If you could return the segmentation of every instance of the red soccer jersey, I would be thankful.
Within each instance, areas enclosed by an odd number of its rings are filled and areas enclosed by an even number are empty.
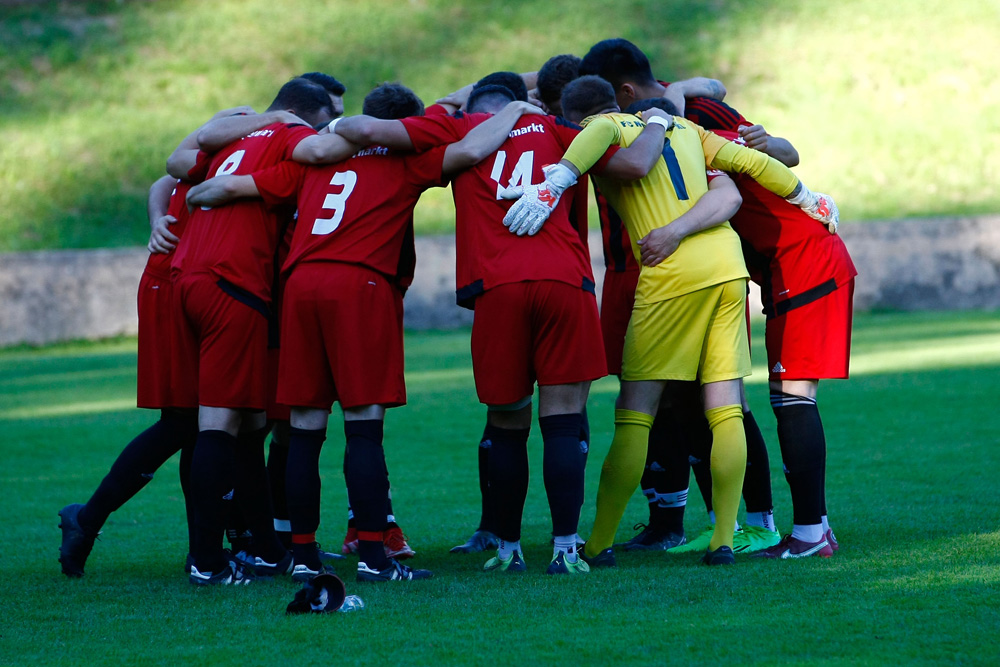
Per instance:
[[[767,190],[747,175],[733,173],[733,178],[743,198],[743,203],[730,222],[743,241],[745,258],[753,280],[761,285],[765,312],[778,303],[817,289],[831,291],[857,275],[857,271],[842,239],[829,233],[824,225],[806,215],[801,209]],[[716,132],[721,136],[742,145],[743,141],[735,132]]]
[[[557,163],[580,130],[561,119],[551,116],[528,115],[521,118],[499,149],[477,165],[459,174],[452,185],[456,206],[457,302],[469,308],[478,294],[498,285],[520,281],[556,280],[594,292],[594,282],[587,248],[578,229],[569,216],[577,189],[586,187],[586,181],[564,193],[561,201],[537,235],[520,237],[511,234],[501,222],[512,202],[498,198],[502,187],[525,184],[541,184],[544,180],[542,166]],[[457,114],[453,116],[416,117],[403,120],[413,144],[418,150],[460,139],[473,127],[487,118],[486,114]]]
[[[186,232],[186,241],[178,247],[172,266],[175,272],[210,273],[266,301],[270,300],[274,269],[273,262],[282,234],[282,215],[258,201],[238,200],[229,204],[211,209],[197,209],[193,211]],[[290,158],[295,147],[301,140],[316,133],[308,126],[276,123],[251,133],[210,157],[208,173],[212,176],[231,174],[246,175],[277,164]]]
[[[421,193],[428,188],[445,184],[441,171],[444,147],[421,154],[396,152],[381,146],[370,146],[344,161],[335,164],[309,167],[286,161],[276,167],[254,174],[254,181],[265,202],[273,205],[298,201],[298,218],[288,257],[281,270],[288,272],[299,262],[332,261],[365,265],[389,277],[396,277],[409,255],[406,241],[412,242],[412,223],[413,209]]]

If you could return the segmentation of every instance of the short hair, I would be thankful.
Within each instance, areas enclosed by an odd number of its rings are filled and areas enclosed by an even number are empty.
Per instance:
[[[295,78],[283,85],[274,100],[268,108],[268,111],[283,110],[291,109],[304,120],[312,124],[315,117],[325,110],[331,117],[333,112],[330,97],[324,88],[306,79],[300,78]]]
[[[624,83],[636,83],[642,85],[647,85],[655,82],[648,58],[637,46],[622,38],[602,40],[594,45],[583,58],[579,70],[581,75],[596,75],[609,81],[616,90]]]
[[[399,83],[383,83],[368,93],[364,99],[362,113],[376,118],[390,120],[400,119],[412,116],[422,116],[424,112],[424,105],[421,99],[409,88]]]
[[[550,58],[539,70],[537,74],[537,87],[540,99],[545,105],[550,106],[560,101],[563,88],[571,81],[579,77],[580,58],[571,54],[562,54]]]
[[[485,112],[494,112],[511,102],[515,101],[515,95],[507,86],[492,84],[487,84],[474,89],[470,95],[466,103],[466,108],[470,113]]]
[[[346,91],[346,86],[342,83],[332,76],[321,72],[308,72],[297,78],[303,78],[323,87],[328,93],[337,96],[343,96]]]
[[[519,74],[507,71],[498,71],[490,74],[484,77],[473,85],[474,90],[481,87],[489,85],[497,85],[505,87],[513,93],[515,100],[523,101],[527,101],[528,97],[528,91],[523,79]]]
[[[576,79],[565,86],[561,98],[561,103],[564,116],[572,120],[572,117],[577,116],[583,118],[617,105],[615,92],[610,83],[601,77],[593,75],[587,75]]]
[[[681,115],[673,102],[665,98],[646,98],[648,99],[639,100],[629,105],[624,113],[636,114],[654,107],[662,110],[672,115],[677,116]]]

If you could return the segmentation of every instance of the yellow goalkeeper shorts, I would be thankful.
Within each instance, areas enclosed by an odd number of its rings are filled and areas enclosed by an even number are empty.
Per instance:
[[[626,334],[623,357],[622,379],[628,381],[655,380],[700,380],[701,384],[741,378],[751,374],[749,343],[746,322],[746,279],[736,279],[664,301],[636,306],[633,310]]]

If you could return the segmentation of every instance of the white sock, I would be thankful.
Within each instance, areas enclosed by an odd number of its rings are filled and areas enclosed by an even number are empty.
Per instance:
[[[576,534],[562,536],[554,536],[553,558],[561,552],[565,553],[567,562],[573,563],[577,562],[577,551]]]
[[[821,518],[822,525],[824,533],[825,534],[830,528],[829,524],[828,517],[827,515],[822,515]]]
[[[825,536],[825,532],[821,523],[810,525],[803,525],[793,524],[792,537],[801,541],[815,544],[823,540]]]
[[[776,532],[776,529],[773,517],[773,511],[769,511],[765,512],[747,512],[745,519],[746,525],[764,528],[772,532]]]
[[[521,549],[520,541],[509,542],[501,539],[499,542],[498,555],[501,560],[507,560],[515,551],[520,553]]]

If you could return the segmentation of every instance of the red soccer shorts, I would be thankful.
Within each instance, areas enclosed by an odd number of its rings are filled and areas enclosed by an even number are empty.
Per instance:
[[[175,306],[172,296],[172,282],[168,279],[144,272],[140,281],[137,300],[139,332],[138,341],[138,367],[137,406],[143,408],[160,409],[174,407],[196,407],[197,368],[175,354],[174,334]]]
[[[600,316],[608,374],[620,375],[622,366],[622,356],[625,336],[634,303],[635,291],[639,275],[639,271],[629,271],[623,272],[607,271],[604,278]]]
[[[281,403],[295,407],[327,409],[338,400],[343,409],[377,404],[391,407],[406,404],[405,394],[401,294],[382,274],[363,266],[336,262],[307,262],[296,265],[289,276],[283,296],[281,331],[281,351],[277,400]]]
[[[766,322],[765,335],[770,381],[848,378],[852,328],[854,279],[847,283],[839,287],[832,292],[813,301],[775,317],[769,317]]]
[[[266,306],[259,298],[229,287],[227,292],[213,274],[181,274],[174,283],[174,301],[179,303],[176,341],[178,352],[188,364],[192,359],[198,370],[197,405],[252,410],[265,410],[267,395],[267,344],[268,332]]]
[[[487,405],[503,405],[513,403],[533,393],[535,380],[541,385],[560,385],[595,380],[607,374],[600,323],[594,295],[578,287],[555,281],[531,281],[501,285],[487,290],[476,299],[472,338],[473,367],[479,401]]]

